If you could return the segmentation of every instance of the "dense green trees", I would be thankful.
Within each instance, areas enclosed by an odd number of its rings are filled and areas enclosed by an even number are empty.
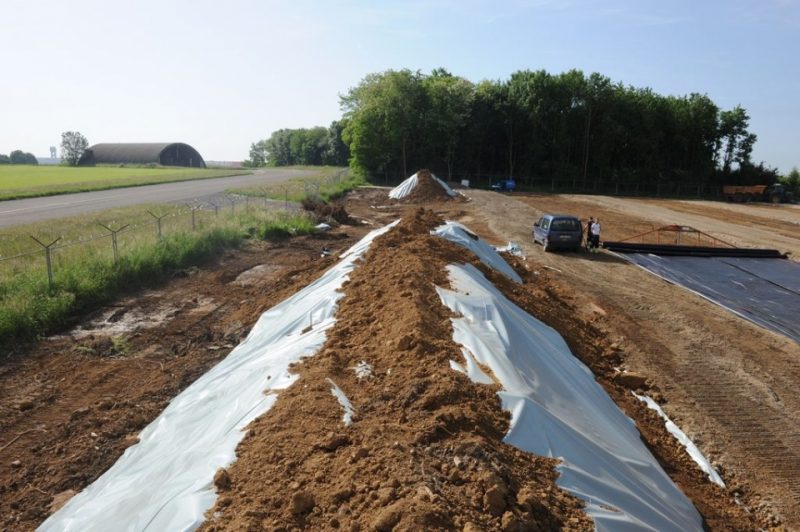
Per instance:
[[[38,161],[36,157],[31,153],[20,150],[14,150],[9,154],[8,159],[9,164],[17,164],[38,165]]]
[[[424,165],[443,175],[480,179],[511,175],[524,182],[550,181],[554,186],[589,189],[608,184],[710,184],[745,179],[764,180],[763,166],[753,166],[750,157],[756,136],[748,131],[749,116],[740,105],[729,111],[720,110],[706,95],[694,94],[681,97],[656,95],[652,90],[625,86],[599,74],[586,75],[578,69],[555,75],[544,71],[517,71],[504,81],[486,81],[474,84],[438,68],[429,75],[405,70],[370,74],[340,99],[347,123],[343,136],[351,151],[351,166],[369,175],[398,179]]]
[[[791,171],[787,175],[780,178],[780,182],[790,191],[795,199],[800,199],[800,172],[797,167],[793,167]]]
[[[345,166],[348,162],[349,153],[346,146],[342,140],[341,132],[344,126],[338,122],[333,122],[329,128],[317,127],[309,129],[283,129],[273,132],[269,138],[251,144],[249,157],[243,164],[252,167],[300,165],[326,165]]]
[[[472,82],[439,68],[428,74],[404,69],[369,74],[340,98],[344,117],[326,130],[322,128],[276,131],[269,139],[253,144],[250,161],[254,164],[342,164],[348,157],[351,167],[366,175],[389,181],[403,178],[422,166],[453,179],[466,177],[481,184],[500,177],[513,176],[524,184],[547,186],[552,189],[615,190],[666,190],[682,186],[704,191],[707,185],[748,182],[765,183],[776,178],[775,170],[751,162],[751,155],[756,136],[749,131],[749,116],[741,106],[722,111],[707,95],[661,96],[650,89],[625,86],[597,73],[587,75],[578,69],[554,75],[543,70],[514,72],[507,80]],[[335,145],[335,155],[326,156]]]

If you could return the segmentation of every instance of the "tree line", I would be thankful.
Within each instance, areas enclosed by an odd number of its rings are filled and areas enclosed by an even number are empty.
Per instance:
[[[272,133],[270,137],[251,144],[249,158],[242,162],[244,166],[251,167],[305,165],[318,165],[347,166],[349,157],[349,151],[342,139],[342,122],[334,121],[328,128],[318,127],[307,129],[281,129]]]
[[[38,165],[38,159],[31,153],[20,150],[14,150],[8,155],[0,154],[0,164],[15,164]]]
[[[298,164],[344,164],[369,177],[394,181],[424,166],[450,179],[466,177],[478,181],[511,176],[524,183],[546,178],[575,188],[587,188],[596,183],[632,183],[751,184],[775,182],[778,171],[750,159],[757,136],[749,130],[749,116],[742,106],[722,110],[707,95],[663,96],[647,88],[630,87],[597,73],[587,75],[578,69],[554,75],[543,70],[514,72],[507,80],[472,82],[439,68],[429,74],[408,70],[392,70],[368,75],[341,97],[342,117],[328,128],[283,129],[252,145],[248,163],[254,166]]]
[[[63,165],[72,166],[76,166],[82,155],[88,147],[88,141],[80,132],[72,131],[62,132],[61,153],[61,160]],[[24,152],[21,150],[14,150],[8,156],[0,153],[0,164],[15,164],[38,165],[38,160],[32,153]]]

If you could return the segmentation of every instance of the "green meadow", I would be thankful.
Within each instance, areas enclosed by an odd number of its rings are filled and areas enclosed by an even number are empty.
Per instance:
[[[0,200],[4,200],[69,193],[99,190],[198,179],[223,177],[251,173],[246,169],[209,169],[164,167],[112,166],[80,167],[33,165],[0,165]]]

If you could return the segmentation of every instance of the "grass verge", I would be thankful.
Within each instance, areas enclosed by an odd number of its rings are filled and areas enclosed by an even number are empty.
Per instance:
[[[295,202],[300,202],[307,198],[318,198],[327,202],[340,197],[359,186],[367,184],[363,178],[355,176],[346,168],[325,166],[315,167],[285,167],[291,168],[316,171],[314,175],[293,178],[285,182],[258,187],[238,188],[227,189],[227,193],[244,195]]]
[[[69,245],[54,250],[52,259],[54,279],[53,287],[49,288],[43,252],[0,262],[0,352],[9,350],[22,341],[34,339],[64,326],[72,316],[93,309],[121,293],[157,284],[181,269],[211,260],[224,250],[238,247],[249,238],[273,239],[278,240],[314,231],[314,221],[306,214],[268,211],[254,207],[242,207],[235,213],[195,212],[194,224],[191,219],[191,211],[175,211],[162,226],[162,238],[158,239],[154,224],[141,223],[118,235],[119,259],[114,261],[110,237],[81,240],[76,236],[82,231],[97,231],[91,221],[81,218],[66,221],[61,225],[70,240]],[[124,216],[133,212],[114,210],[101,217],[127,220]],[[32,228],[16,228],[21,236]]]
[[[0,165],[0,201],[15,199],[111,189],[190,180],[215,178],[249,174],[253,172],[246,169],[202,169],[196,168],[103,166],[89,167],[40,166],[30,165]]]

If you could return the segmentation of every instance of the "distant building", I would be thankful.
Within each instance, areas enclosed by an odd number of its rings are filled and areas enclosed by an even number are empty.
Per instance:
[[[90,147],[85,151],[78,164],[82,166],[93,166],[99,164],[156,164],[164,166],[176,166],[205,168],[206,164],[199,152],[189,145],[182,143],[100,143]]]

